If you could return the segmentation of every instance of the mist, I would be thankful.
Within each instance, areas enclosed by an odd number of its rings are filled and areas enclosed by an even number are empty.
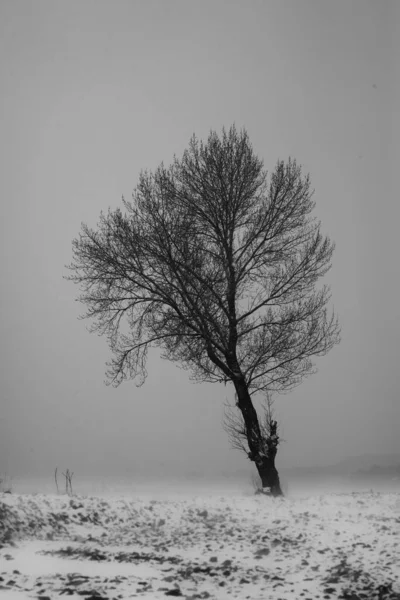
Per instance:
[[[155,349],[149,356],[146,384],[139,388],[129,381],[116,388],[104,386],[106,362],[112,357],[106,339],[88,334],[86,322],[78,319],[84,308],[75,301],[80,291],[63,277],[72,257],[71,240],[78,235],[82,220],[94,228],[102,211],[120,206],[122,196],[129,199],[140,172],[182,155],[193,132],[201,139],[234,123],[247,129],[255,151],[271,172],[278,159],[295,158],[311,176],[316,202],[315,216],[322,221],[322,232],[336,242],[332,268],[325,278],[332,291],[332,305],[342,325],[342,343],[317,362],[318,372],[289,394],[275,397],[275,407],[284,440],[277,455],[278,470],[309,465],[332,465],[350,456],[400,454],[397,347],[400,333],[397,243],[400,211],[394,174],[400,159],[398,145],[400,88],[398,67],[399,3],[362,0],[325,3],[272,1],[263,3],[156,1],[142,2],[31,2],[3,0],[0,9],[0,73],[2,104],[0,127],[1,175],[1,280],[2,284],[1,337],[0,472],[16,476],[53,476],[54,468],[74,470],[75,476],[164,477],[220,477],[252,469],[246,457],[231,449],[222,422],[224,403],[234,401],[232,386],[191,383],[189,373],[162,359]]]

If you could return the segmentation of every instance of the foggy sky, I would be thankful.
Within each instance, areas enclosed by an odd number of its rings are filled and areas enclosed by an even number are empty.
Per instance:
[[[192,468],[201,472],[231,469],[247,464],[238,452],[231,450],[221,423],[223,403],[234,395],[231,387],[191,384],[186,372],[159,358],[156,350],[149,359],[147,383],[140,389],[128,381],[116,389],[104,385],[105,364],[111,355],[105,339],[87,333],[88,322],[76,319],[85,307],[74,301],[80,289],[62,278],[72,258],[71,241],[79,233],[81,221],[95,227],[101,210],[120,206],[122,194],[129,199],[141,169],[152,169],[182,154],[192,134],[205,139],[211,130],[229,126],[246,127],[255,151],[272,171],[278,159],[295,158],[311,176],[316,202],[315,216],[322,220],[322,231],[336,242],[333,265],[325,280],[332,288],[332,304],[342,324],[342,343],[317,362],[319,372],[288,395],[276,397],[276,407],[285,440],[278,456],[278,466],[335,462],[347,455],[400,452],[400,411],[398,377],[398,349],[400,337],[398,245],[400,212],[396,177],[399,163],[399,74],[400,4],[395,1],[201,1],[31,1],[4,0],[0,3],[1,305],[0,471],[14,475],[52,472],[56,465],[81,473],[116,473]]]

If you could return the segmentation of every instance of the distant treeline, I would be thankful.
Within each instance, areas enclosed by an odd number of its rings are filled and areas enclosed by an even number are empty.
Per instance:
[[[394,478],[399,477],[400,479],[400,464],[396,465],[384,466],[374,465],[368,469],[358,470],[350,475],[355,478],[374,477]]]

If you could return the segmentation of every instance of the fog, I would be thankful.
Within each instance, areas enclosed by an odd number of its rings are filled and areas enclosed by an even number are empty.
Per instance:
[[[322,231],[336,242],[332,269],[325,278],[332,290],[332,304],[342,324],[342,343],[317,362],[318,372],[289,394],[276,397],[275,406],[285,441],[278,452],[278,468],[315,464],[332,464],[350,455],[400,453],[400,411],[397,364],[399,336],[398,226],[400,213],[395,177],[399,162],[399,3],[363,0],[327,2],[296,1],[237,2],[145,1],[2,1],[0,11],[1,284],[1,337],[0,474],[52,477],[55,468],[69,468],[79,477],[220,476],[250,467],[244,456],[231,449],[222,425],[223,405],[233,399],[232,387],[191,383],[187,372],[160,358],[157,349],[149,355],[147,382],[139,389],[130,381],[115,389],[104,385],[105,364],[111,355],[105,339],[87,333],[88,322],[77,320],[85,308],[74,301],[80,290],[63,277],[72,258],[71,244],[83,221],[95,227],[101,210],[120,206],[122,194],[129,199],[141,169],[151,169],[182,154],[193,132],[201,139],[234,123],[247,129],[255,151],[272,171],[278,159],[295,158],[311,176],[316,202],[315,216],[322,221]]]

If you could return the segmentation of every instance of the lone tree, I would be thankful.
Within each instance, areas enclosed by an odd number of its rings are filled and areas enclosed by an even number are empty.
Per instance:
[[[236,393],[238,409],[242,415],[250,460],[254,461],[264,487],[269,487],[273,496],[282,494],[273,453],[264,435],[251,397],[257,393],[284,392],[297,385],[315,369],[311,358],[326,354],[339,340],[339,325],[334,315],[328,316],[329,287],[316,288],[316,282],[328,271],[334,246],[320,231],[320,224],[310,215],[314,206],[309,176],[304,177],[295,160],[279,161],[270,177],[264,169],[263,163],[254,153],[247,132],[232,127],[220,136],[212,130],[205,144],[193,136],[186,151],[167,168],[162,164],[153,172],[142,172],[130,203],[122,198],[124,208],[102,213],[96,231],[83,224],[78,238],[73,241],[74,260],[68,267],[74,274],[66,278],[80,285],[82,293],[78,299],[88,307],[83,317],[94,319],[90,330],[107,336],[114,358],[108,363],[107,382],[116,386],[126,379],[133,379],[140,385],[144,383],[149,346],[162,348],[162,356],[188,369],[196,382],[232,382]]]

